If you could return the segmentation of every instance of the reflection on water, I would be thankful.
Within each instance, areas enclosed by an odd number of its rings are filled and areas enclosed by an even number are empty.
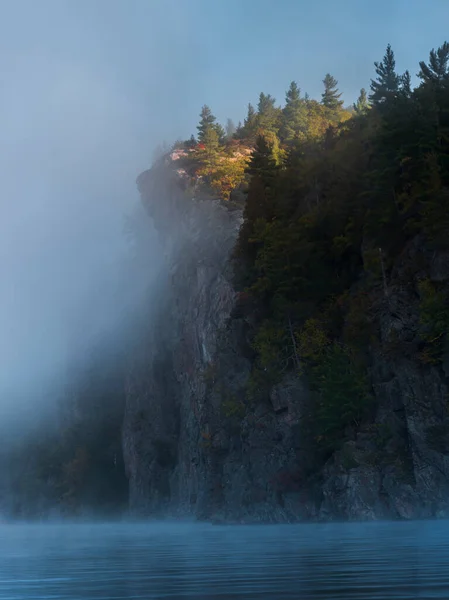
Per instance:
[[[449,522],[416,522],[412,523],[389,523],[232,527],[179,523],[83,525],[0,525],[0,600],[65,599],[221,599],[345,599],[449,599]]]

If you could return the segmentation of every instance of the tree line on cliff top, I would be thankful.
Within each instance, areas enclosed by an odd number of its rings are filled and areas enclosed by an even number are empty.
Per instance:
[[[412,90],[410,73],[397,74],[393,50],[389,45],[382,60],[376,63],[369,94],[363,89],[351,110],[344,109],[337,81],[329,74],[323,79],[324,89],[320,102],[303,95],[295,81],[290,84],[282,109],[271,95],[261,93],[257,109],[249,104],[245,120],[234,131],[228,122],[228,133],[219,125],[207,105],[202,108],[197,140],[189,141],[201,177],[226,201],[239,186],[245,190],[244,220],[235,249],[235,277],[242,307],[256,316],[251,336],[254,353],[254,366],[246,401],[250,402],[291,370],[304,372],[317,395],[312,412],[317,442],[325,449],[335,448],[347,431],[368,417],[372,404],[369,376],[371,351],[380,344],[376,315],[389,300],[392,266],[409,241],[419,235],[423,245],[437,253],[449,245],[449,44],[445,43],[419,64],[418,85]],[[418,340],[413,357],[422,364],[440,364],[448,343],[449,321],[449,292],[446,286],[423,280],[418,287],[420,311]],[[244,147],[252,149],[246,154],[240,151]]]

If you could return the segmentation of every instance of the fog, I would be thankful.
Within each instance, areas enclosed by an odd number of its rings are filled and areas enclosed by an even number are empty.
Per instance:
[[[104,37],[104,29],[95,30],[95,19],[104,3],[96,3],[92,11],[86,2],[63,2],[2,2],[0,10],[1,29],[0,160],[0,424],[7,425],[11,417],[21,415],[33,418],[51,408],[52,394],[65,379],[72,366],[87,356],[89,347],[114,334],[121,335],[127,318],[146,293],[161,263],[160,249],[149,219],[146,227],[145,256],[138,256],[124,233],[125,218],[140,222],[146,218],[139,204],[135,180],[140,171],[149,167],[154,146],[163,139],[173,137],[175,126],[166,119],[168,125],[165,131],[153,97],[169,88],[170,70],[160,71],[161,59],[154,52],[146,57],[145,89],[137,91],[127,82],[125,64],[118,68],[106,60],[109,48],[114,56],[120,28],[112,28],[110,40]],[[170,33],[161,17],[160,5],[148,3],[146,11],[138,1],[133,7],[139,8],[147,20],[147,31],[154,43]],[[175,56],[165,56],[166,65],[175,64]],[[120,5],[109,2],[110,16]],[[100,46],[94,51],[94,42],[98,37]]]
[[[124,218],[139,211],[135,177],[150,165],[154,148],[161,143],[191,136],[202,104],[209,103],[220,121],[242,119],[248,101],[255,103],[261,89],[274,94],[280,103],[291,78],[297,78],[303,90],[316,96],[320,92],[322,75],[329,69],[340,79],[346,102],[353,102],[360,87],[369,85],[373,62],[380,59],[390,38],[397,38],[399,63],[416,64],[439,38],[433,27],[421,33],[408,58],[404,49],[414,37],[412,25],[434,17],[425,11],[402,27],[403,0],[395,2],[389,31],[379,34],[385,24],[379,3],[372,6],[364,23],[382,23],[382,28],[363,27],[351,16],[360,3],[349,0],[346,9],[326,1],[326,24],[339,16],[346,28],[343,38],[340,30],[321,26],[323,7],[285,0],[285,11],[265,0],[214,2],[207,0],[17,0],[3,0],[0,4],[0,391],[0,425],[21,412],[32,418],[50,404],[50,389],[62,382],[73,364],[86,355],[90,342],[123,330],[124,320],[147,289],[161,263],[161,252],[149,221],[144,253],[130,270],[129,249],[123,230]],[[352,71],[345,68],[355,46],[359,47]],[[444,30],[444,7],[441,3],[439,23]],[[324,48],[312,58],[311,46]]]
[[[0,585],[0,598],[29,598],[44,597],[78,600],[82,598],[223,598],[235,600],[342,599],[354,600],[432,598],[446,599],[449,582],[449,558],[447,548],[448,522],[348,523],[281,525],[219,526],[168,521],[160,523],[82,524],[37,524],[3,525],[0,541],[0,567],[5,574]]]

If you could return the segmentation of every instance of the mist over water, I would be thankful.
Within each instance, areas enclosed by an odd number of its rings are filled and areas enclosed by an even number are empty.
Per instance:
[[[44,597],[62,600],[88,599],[196,599],[283,599],[370,600],[430,598],[447,599],[449,592],[449,550],[447,522],[418,522],[414,523],[390,523],[225,527],[202,524],[168,523],[97,525],[30,525],[3,527],[0,542],[0,599],[20,598],[31,600]]]
[[[343,600],[449,598],[449,527],[448,522],[251,527],[218,527],[202,524],[166,523],[87,524],[80,519],[119,517],[126,512],[128,486],[121,450],[123,381],[110,365],[122,364],[128,343],[144,319],[147,334],[152,306],[162,299],[158,279],[165,267],[159,237],[140,203],[135,183],[137,175],[149,167],[157,145],[191,137],[202,104],[208,103],[223,124],[228,116],[238,122],[248,101],[256,104],[259,91],[272,91],[280,103],[290,80],[297,77],[304,92],[319,98],[322,75],[330,69],[340,80],[346,103],[351,104],[387,44],[400,29],[399,53],[410,46],[417,57],[401,55],[408,65],[417,63],[439,39],[434,24],[422,35],[425,14],[407,27],[410,4],[397,2],[388,26],[389,39],[385,39],[385,12],[378,2],[359,20],[360,3],[354,0],[348,14],[336,3],[312,6],[286,1],[287,11],[268,1],[152,0],[6,0],[0,3],[0,433],[0,550],[0,599],[158,598],[335,599]],[[69,415],[63,428],[58,429],[59,408],[76,382],[84,413],[72,429]],[[88,448],[90,464],[86,481],[57,479]],[[60,524],[64,516],[84,506],[98,510],[79,514],[79,524]],[[447,20],[441,12],[436,24],[443,35]],[[49,518],[45,525],[19,521]],[[435,14],[422,7],[429,20]]]

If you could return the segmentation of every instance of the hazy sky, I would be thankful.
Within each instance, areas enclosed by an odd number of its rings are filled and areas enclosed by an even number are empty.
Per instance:
[[[353,102],[361,86],[368,87],[374,60],[380,60],[389,41],[393,44],[399,69],[417,73],[419,59],[426,59],[430,49],[444,42],[449,21],[449,0],[339,0],[304,1],[300,0],[10,0],[0,0],[0,210],[0,418],[16,392],[30,396],[50,377],[61,373],[75,348],[95,330],[122,318],[137,283],[119,271],[125,249],[121,231],[124,214],[132,211],[137,201],[134,177],[150,163],[154,145],[193,133],[201,105],[207,102],[221,120],[243,118],[247,101],[256,102],[259,91],[270,92],[281,102],[289,82],[294,78],[303,90],[316,97],[321,91],[321,80],[328,70],[338,79],[346,102]],[[148,259],[147,277],[159,261],[157,245]]]

